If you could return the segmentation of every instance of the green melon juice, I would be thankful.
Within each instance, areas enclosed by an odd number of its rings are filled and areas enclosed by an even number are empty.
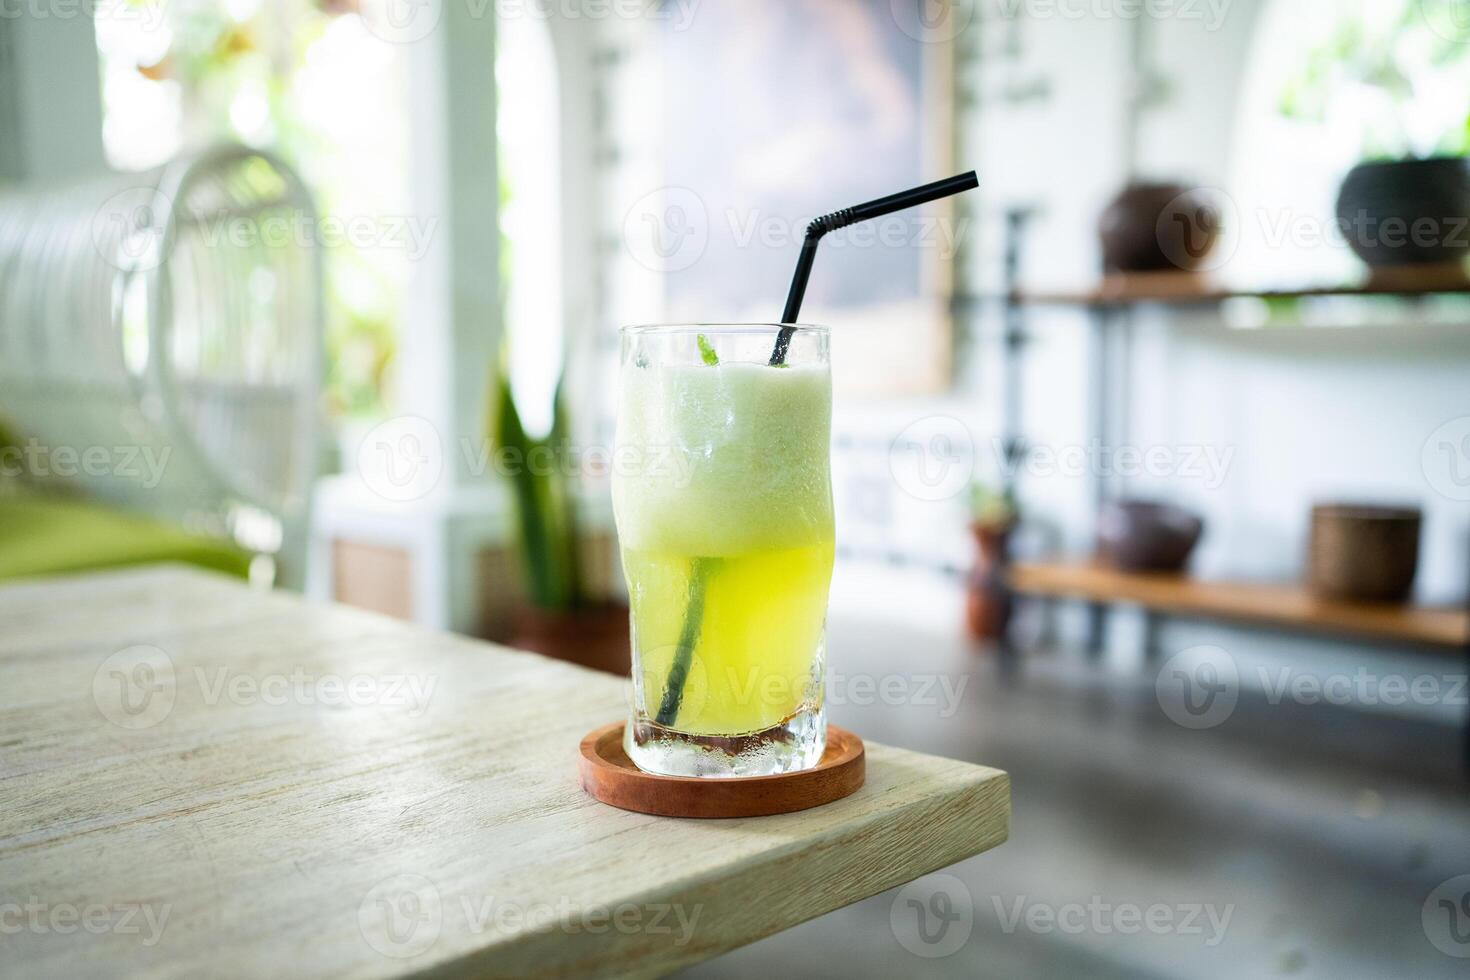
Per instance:
[[[625,742],[631,758],[645,770],[684,775],[745,775],[787,771],[816,764],[826,741],[823,705],[824,626],[834,547],[829,455],[831,392],[824,330],[799,331],[784,367],[766,365],[775,327],[696,328],[634,328],[626,332],[612,492],[630,601],[634,656],[634,709]]]

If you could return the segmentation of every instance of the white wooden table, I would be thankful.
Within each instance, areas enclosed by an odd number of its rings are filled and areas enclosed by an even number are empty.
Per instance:
[[[578,787],[574,761],[580,735],[626,710],[622,682],[568,665],[338,607],[317,606],[194,571],[160,567],[0,586],[0,974],[15,976],[395,976],[428,970],[442,975],[658,975],[747,943],[997,845],[1008,836],[1009,783],[1002,772],[868,743],[868,782],[855,796],[827,806],[786,816],[720,821],[671,820],[621,811],[593,802]]]

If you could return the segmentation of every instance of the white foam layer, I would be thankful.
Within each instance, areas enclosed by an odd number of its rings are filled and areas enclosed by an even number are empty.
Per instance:
[[[825,368],[732,364],[631,367],[623,372],[612,495],[623,547],[677,554],[716,556],[808,544],[832,535],[830,468],[831,383]]]

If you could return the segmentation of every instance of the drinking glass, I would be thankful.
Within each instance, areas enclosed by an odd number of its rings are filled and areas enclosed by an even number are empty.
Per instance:
[[[613,466],[613,502],[629,596],[633,656],[631,717],[625,731],[625,750],[638,767],[655,773],[719,777],[775,774],[812,767],[822,756],[826,737],[824,701],[825,620],[834,551],[830,461],[831,390],[827,329],[801,325],[792,333],[783,364],[768,364],[781,327],[774,324],[627,326],[621,332],[621,388]]]

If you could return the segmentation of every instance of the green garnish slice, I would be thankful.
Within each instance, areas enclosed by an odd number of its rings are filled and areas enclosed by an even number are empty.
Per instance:
[[[663,697],[655,719],[657,724],[668,727],[673,725],[678,715],[695,647],[698,641],[702,625],[706,579],[715,560],[711,558],[695,558],[692,563],[689,587],[689,598],[674,659],[665,685]],[[704,365],[715,366],[719,364],[718,355],[704,334],[696,334],[696,340]]]

